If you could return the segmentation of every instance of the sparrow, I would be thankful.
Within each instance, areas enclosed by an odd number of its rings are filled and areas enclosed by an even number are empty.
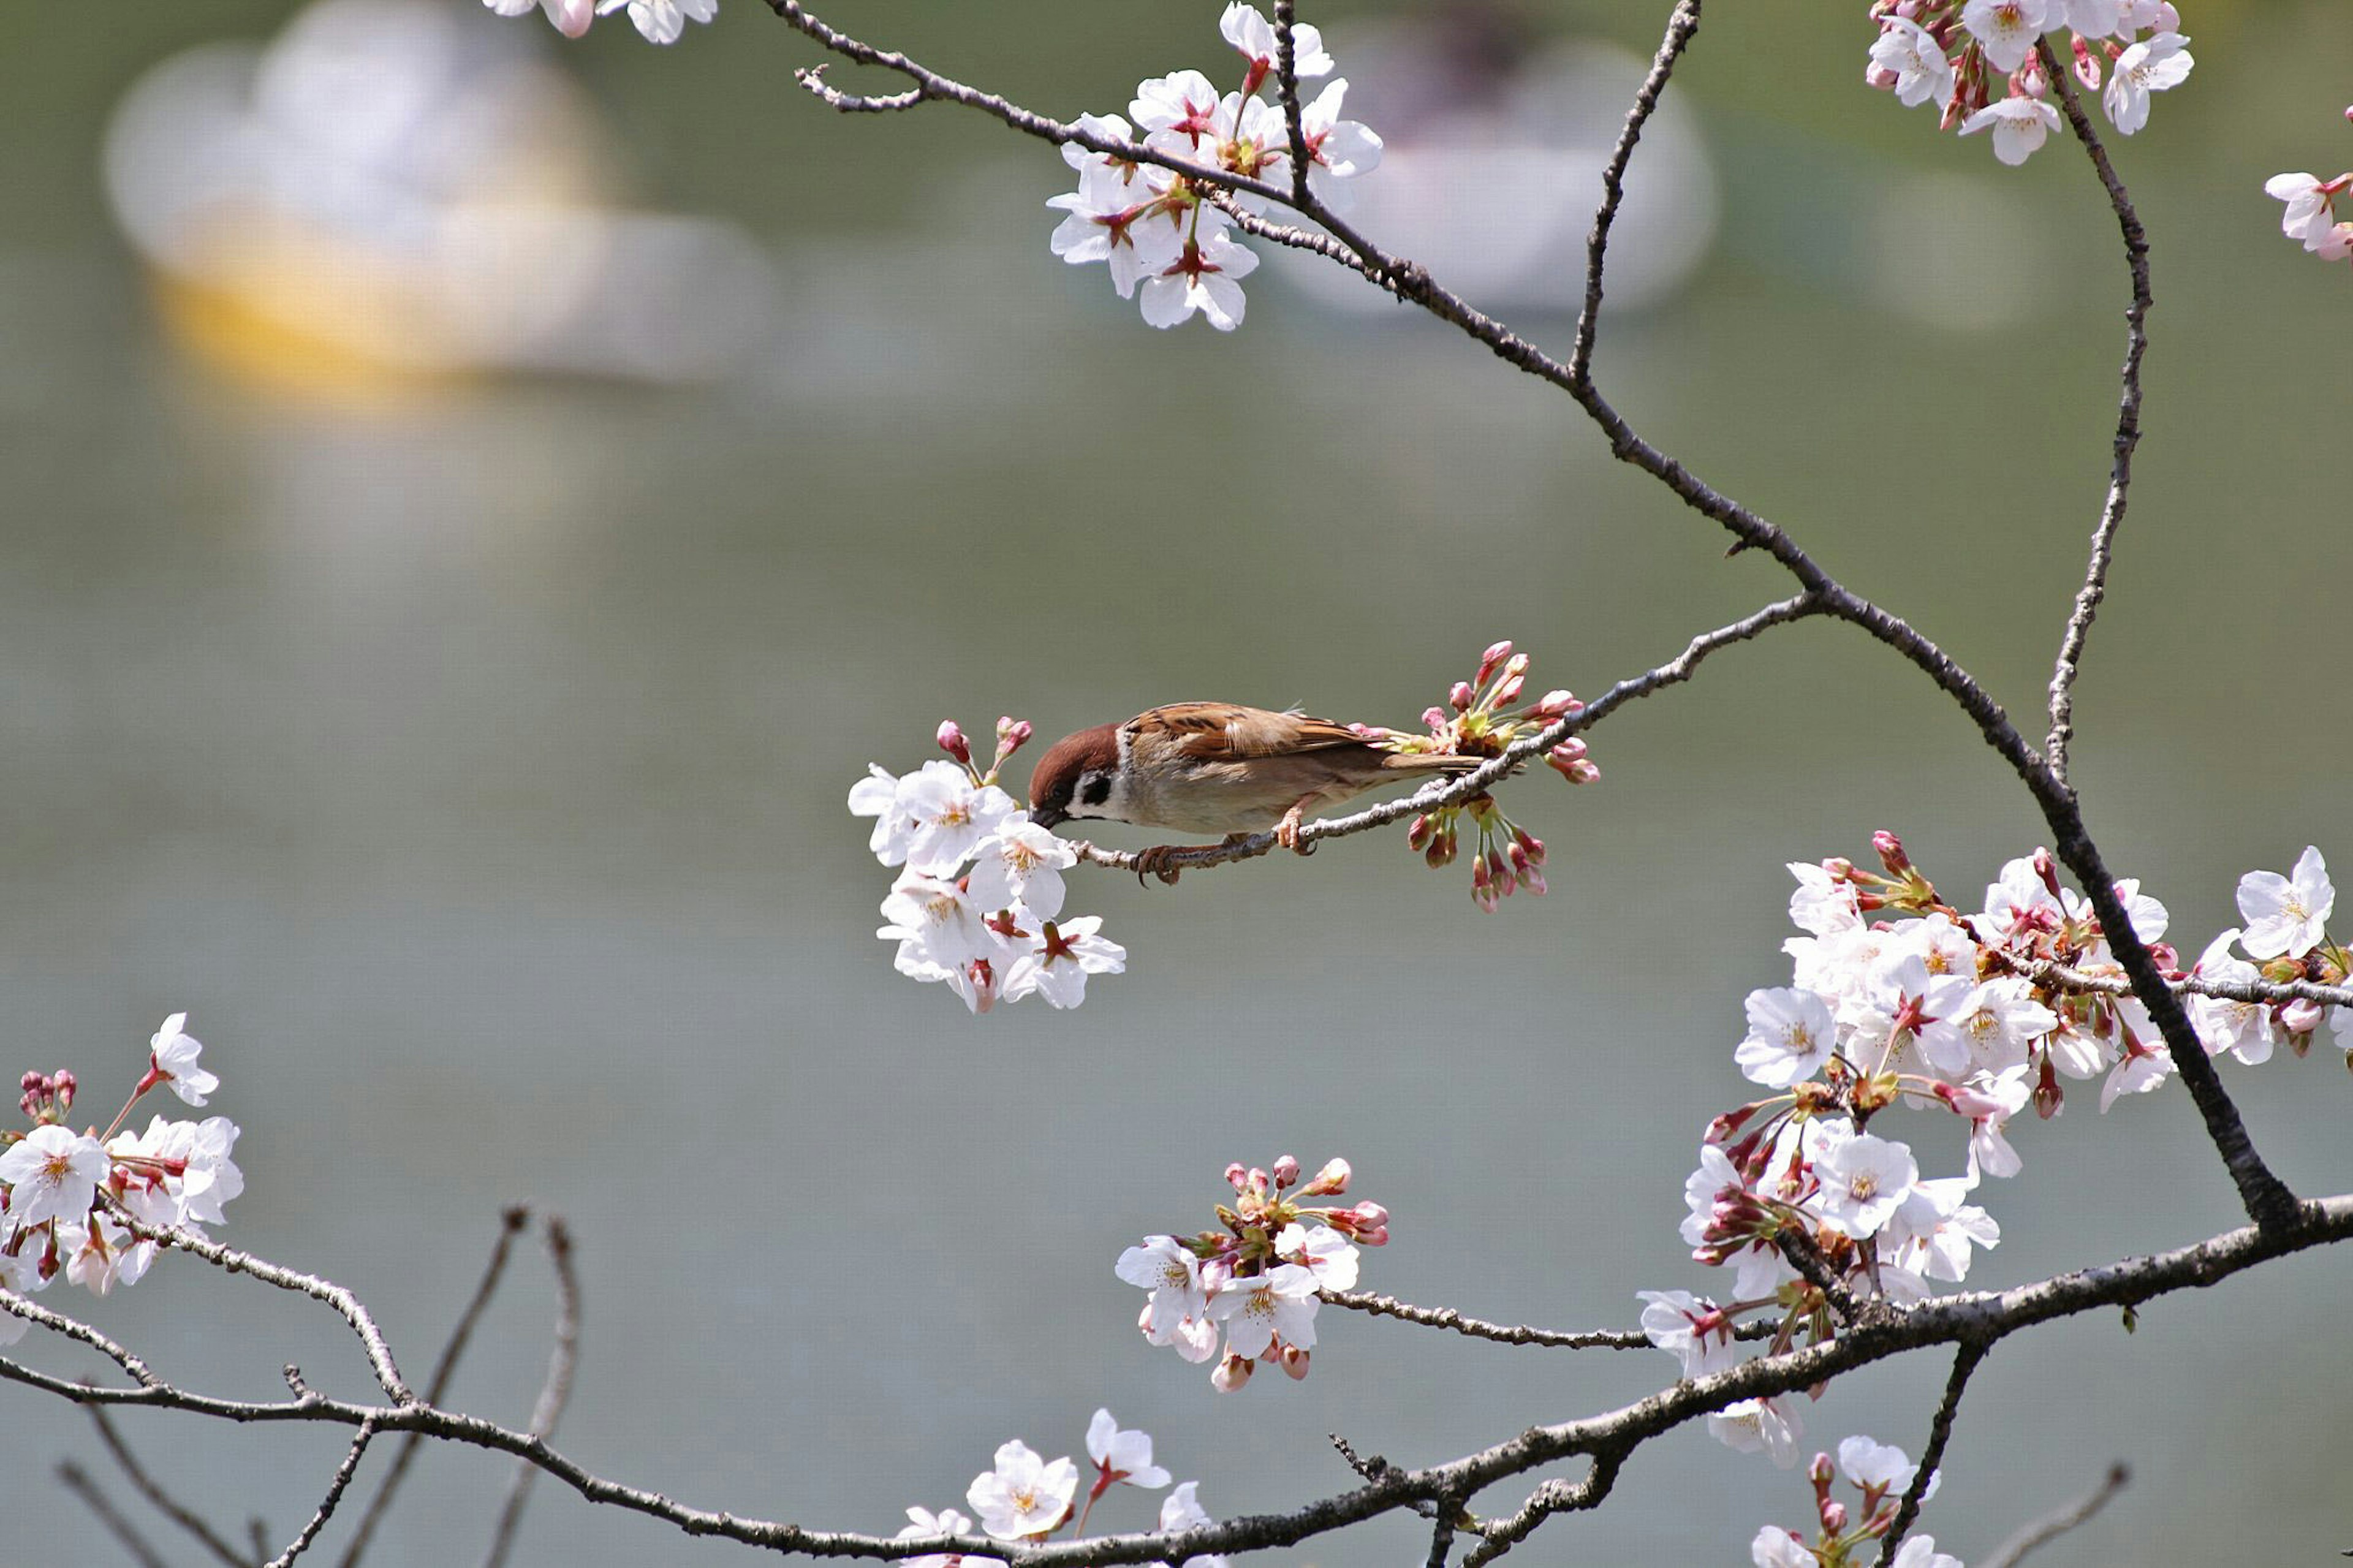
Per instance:
[[[1101,818],[1199,833],[1223,833],[1229,844],[1271,827],[1281,846],[1305,853],[1297,837],[1303,813],[1312,806],[1337,805],[1379,785],[1470,772],[1484,760],[1470,756],[1393,752],[1373,743],[1346,725],[1293,711],[1280,712],[1229,703],[1196,701],[1157,706],[1123,723],[1107,723],[1066,736],[1039,757],[1029,784],[1031,819],[1050,828],[1071,818]],[[1143,851],[1138,870],[1176,880],[1168,858],[1189,846],[1166,845]]]

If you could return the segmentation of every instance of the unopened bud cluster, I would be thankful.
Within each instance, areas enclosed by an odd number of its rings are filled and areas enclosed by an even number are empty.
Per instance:
[[[1725,1112],[1711,1123],[1686,1189],[1683,1236],[1698,1262],[1736,1270],[1728,1305],[1679,1292],[1645,1292],[1644,1328],[1693,1377],[1731,1364],[1737,1318],[1761,1310],[1778,1316],[1775,1345],[1829,1336],[1831,1290],[1912,1304],[1966,1279],[1976,1250],[1999,1244],[1999,1224],[1969,1199],[1983,1179],[2015,1176],[2023,1165],[2005,1130],[2030,1103],[2047,1121],[2063,1106],[2063,1079],[2101,1079],[2100,1109],[2165,1084],[2176,1064],[2145,1005],[2122,986],[2125,973],[2092,901],[2063,886],[2048,849],[2008,862],[1974,912],[1947,902],[1893,833],[1873,837],[1879,871],[1865,871],[1842,859],[1793,865],[1794,984],[1749,994],[1746,1033],[1733,1055],[1745,1077],[1777,1092]],[[2335,899],[2319,850],[2307,847],[2291,873],[2248,872],[2237,889],[2243,927],[2223,930],[2186,971],[2166,940],[2168,910],[2128,879],[2112,889],[2136,935],[2184,998],[2205,1052],[2259,1064],[2284,1043],[2301,1055],[2324,1022],[2353,1059],[2353,1011],[2300,998],[2241,1001],[2211,992],[2296,981],[2341,986],[2353,958],[2325,929]],[[1966,1168],[1958,1176],[1926,1178],[1909,1145],[1880,1134],[1878,1117],[1898,1108],[1949,1114],[1967,1129]],[[1795,1408],[1780,1398],[1746,1401],[1710,1419],[1719,1437],[1793,1463],[1799,1427]]]
[[[1521,704],[1531,660],[1505,640],[1486,648],[1472,679],[1454,683],[1445,705],[1428,708],[1422,716],[1429,733],[1419,735],[1361,727],[1368,738],[1390,742],[1401,752],[1491,758],[1502,755],[1510,743],[1531,729],[1539,729],[1582,711],[1584,705],[1567,689],[1551,690],[1531,703]],[[1493,913],[1502,900],[1523,888],[1540,897],[1547,891],[1545,843],[1504,814],[1493,795],[1483,792],[1454,805],[1415,816],[1409,826],[1408,843],[1434,869],[1451,865],[1461,856],[1464,818],[1476,832],[1471,846],[1472,896],[1481,909]],[[1593,784],[1601,775],[1583,740],[1572,734],[1546,751],[1546,763],[1571,784]]]
[[[850,812],[877,818],[868,846],[882,865],[904,868],[881,908],[887,921],[877,936],[896,942],[894,968],[917,981],[945,983],[976,1015],[1035,994],[1058,1009],[1081,1005],[1089,975],[1124,972],[1125,950],[1100,936],[1101,917],[1060,918],[1066,895],[1060,873],[1076,863],[1076,850],[1031,820],[996,783],[1005,763],[1034,733],[1027,721],[1000,718],[993,759],[985,773],[976,766],[969,741],[954,720],[939,724],[934,741],[946,756],[898,777],[875,765],[849,793]]]
[[[2169,0],[1873,0],[1869,13],[1882,31],[1871,49],[1865,79],[1908,107],[1933,103],[1940,113],[1940,128],[1966,134],[1989,131],[1995,156],[2007,164],[2021,164],[2063,125],[2038,47],[2047,35],[2066,34],[2066,67],[2100,101],[2117,133],[2130,136],[2146,125],[2152,94],[2181,84],[2192,68],[2179,14]]]
[[[1123,1253],[1115,1268],[1118,1278],[1150,1293],[1137,1323],[1148,1344],[1174,1347],[1188,1363],[1216,1363],[1210,1381],[1222,1393],[1240,1389],[1260,1362],[1271,1362],[1296,1380],[1307,1374],[1320,1291],[1353,1289],[1358,1275],[1358,1245],[1376,1247],[1388,1240],[1388,1212],[1371,1201],[1345,1207],[1306,1202],[1345,1194],[1352,1176],[1346,1161],[1334,1158],[1303,1185],[1300,1163],[1286,1155],[1266,1169],[1230,1164],[1225,1173],[1235,1201],[1217,1207],[1218,1226],[1191,1237],[1155,1236]]]
[[[0,1132],[0,1302],[42,1290],[58,1275],[100,1296],[142,1277],[156,1255],[157,1244],[134,1231],[191,1230],[226,1219],[221,1206],[243,1192],[243,1175],[230,1156],[240,1130],[225,1116],[188,1122],[154,1116],[143,1133],[121,1131],[132,1110],[152,1090],[167,1087],[183,1103],[203,1107],[220,1080],[198,1064],[202,1045],[185,1032],[185,1014],[174,1014],[151,1039],[148,1068],[107,1128],[75,1131],[68,1121],[79,1085],[70,1069],[22,1075],[19,1106],[32,1126]],[[0,1345],[15,1342],[27,1328],[26,1320],[0,1309]]]

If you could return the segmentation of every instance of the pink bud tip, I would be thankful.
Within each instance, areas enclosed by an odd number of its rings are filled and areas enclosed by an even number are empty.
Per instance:
[[[1278,1189],[1285,1189],[1298,1183],[1302,1174],[1300,1163],[1294,1157],[1287,1154],[1277,1158],[1271,1168],[1271,1175]]]
[[[1468,711],[1476,699],[1472,686],[1467,682],[1458,681],[1451,687],[1449,696],[1449,703],[1456,712]]]
[[[1225,1170],[1225,1178],[1232,1188],[1238,1192],[1243,1190],[1247,1182],[1247,1168],[1238,1162],[1228,1164]]]
[[[1303,1191],[1301,1196],[1335,1195],[1345,1193],[1352,1175],[1351,1165],[1344,1159],[1335,1157],[1328,1162]]]
[[[1287,1344],[1282,1346],[1280,1354],[1280,1364],[1283,1372],[1294,1381],[1303,1380],[1309,1373],[1310,1352]]]
[[[943,721],[936,732],[936,742],[943,751],[959,762],[969,764],[970,759],[969,746],[960,727],[953,721]]]
[[[1498,687],[1495,700],[1498,705],[1507,704],[1516,700],[1525,684],[1525,676],[1514,674],[1507,677]]]
[[[1426,851],[1435,832],[1431,821],[1427,813],[1416,816],[1409,825],[1408,837],[1409,848],[1417,852]]]
[[[1567,689],[1556,689],[1546,693],[1536,705],[1536,716],[1547,720],[1556,720],[1582,710],[1583,706]]]
[[[1487,676],[1513,652],[1513,644],[1508,640],[1501,640],[1489,646],[1482,655],[1477,679],[1482,683]]]
[[[1421,716],[1423,724],[1433,731],[1442,731],[1450,722],[1449,715],[1445,710],[1435,705],[1426,709]]]
[[[1820,1516],[1824,1528],[1831,1536],[1844,1532],[1849,1518],[1848,1510],[1843,1503],[1833,1500],[1825,1502],[1820,1510]]]
[[[1826,1453],[1818,1452],[1810,1463],[1808,1472],[1809,1479],[1816,1489],[1825,1489],[1831,1485],[1834,1478],[1831,1458]]]
[[[1531,661],[1529,656],[1523,652],[1510,657],[1503,668],[1508,676],[1524,676],[1529,668]]]
[[[1911,873],[1913,867],[1899,837],[1892,832],[1881,830],[1872,835],[1872,843],[1888,874],[1894,878],[1903,878]]]
[[[1221,1393],[1232,1393],[1238,1391],[1247,1384],[1253,1369],[1253,1363],[1229,1352],[1211,1374],[1213,1388]]]

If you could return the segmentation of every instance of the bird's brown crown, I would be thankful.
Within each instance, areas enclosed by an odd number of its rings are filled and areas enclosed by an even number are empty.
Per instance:
[[[1082,784],[1091,773],[1108,780],[1119,764],[1117,725],[1108,723],[1066,736],[1047,750],[1033,769],[1029,787],[1029,807],[1032,819],[1050,828],[1072,815],[1087,815],[1088,805],[1103,804],[1101,798],[1090,802],[1081,797]]]

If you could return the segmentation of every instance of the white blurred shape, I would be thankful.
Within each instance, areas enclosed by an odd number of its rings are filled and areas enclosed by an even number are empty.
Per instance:
[[[615,205],[612,153],[583,93],[512,30],[436,0],[323,0],[300,13],[268,48],[211,45],[165,61],[135,84],[116,114],[105,149],[105,178],[120,223],[157,279],[164,320],[185,345],[224,369],[318,391],[408,378],[490,373],[560,372],[680,383],[735,374],[772,328],[778,289],[765,254],[735,226]]]
[[[1350,223],[1384,248],[1424,264],[1440,282],[1482,308],[1510,311],[1575,310],[1582,303],[1586,238],[1602,192],[1600,175],[1648,62],[1608,46],[1571,42],[1525,57],[1513,41],[1448,18],[1429,30],[1408,26],[1334,39],[1349,88],[1349,109],[1386,141],[1380,168],[1351,184]],[[1694,117],[1671,95],[1645,126],[1610,241],[1607,279],[1610,304],[1639,309],[1669,299],[1687,283],[1711,247],[1719,209],[1715,175]],[[1394,307],[1387,294],[1317,258],[1297,258],[1287,274],[1322,302],[1372,313]]]

